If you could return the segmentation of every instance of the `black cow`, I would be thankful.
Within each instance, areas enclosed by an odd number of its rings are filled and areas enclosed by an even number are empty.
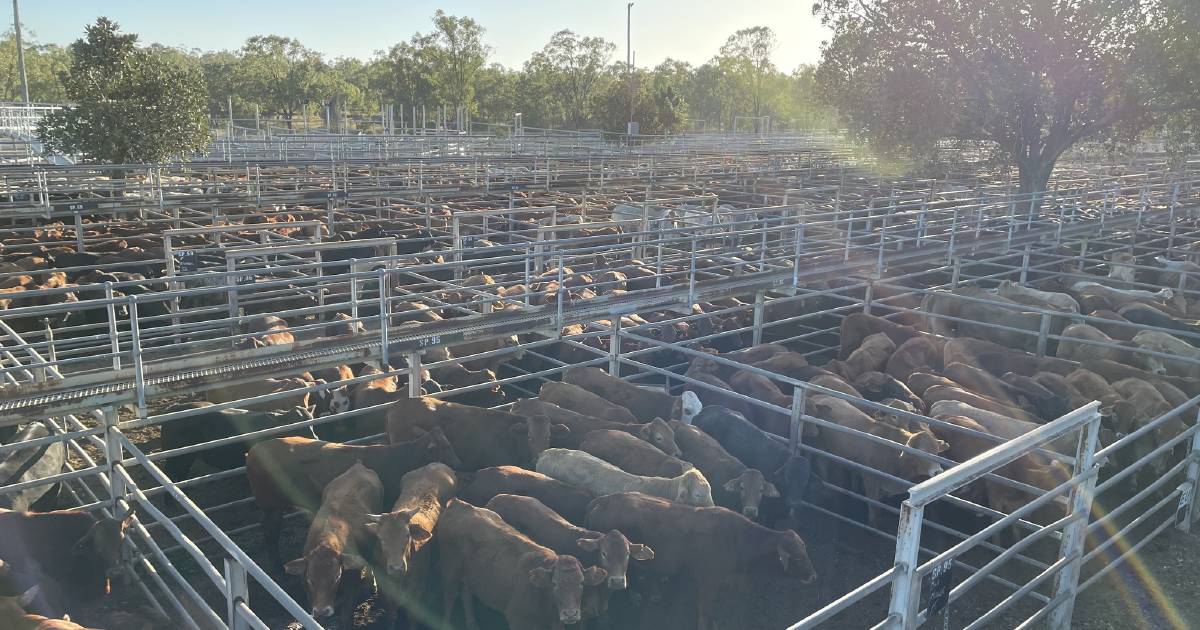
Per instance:
[[[288,411],[271,412],[231,409],[211,410],[181,419],[168,421],[162,425],[161,434],[162,449],[167,450],[313,419],[311,411],[301,406]],[[270,438],[260,438],[240,441],[214,448],[171,457],[161,461],[161,469],[176,482],[189,472],[197,457],[212,467],[224,470],[244,465],[246,452],[256,443]],[[194,402],[173,406],[167,413],[213,406],[208,402]],[[271,437],[296,436],[316,438],[311,426]]]

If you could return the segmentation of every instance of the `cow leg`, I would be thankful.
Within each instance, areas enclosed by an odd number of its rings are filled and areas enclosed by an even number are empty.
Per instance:
[[[464,607],[465,623],[468,630],[479,630],[479,625],[475,613],[475,604],[473,594],[471,590],[470,585],[464,582],[462,585],[462,598]]]
[[[282,510],[274,509],[266,509],[261,520],[261,529],[263,533],[268,563],[268,569],[277,575],[282,573],[283,562],[280,547],[280,538],[282,534],[283,514]]]

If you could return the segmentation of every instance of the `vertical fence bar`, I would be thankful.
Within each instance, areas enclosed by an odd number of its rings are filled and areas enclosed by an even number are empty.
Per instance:
[[[621,328],[621,316],[618,314],[613,314],[610,329],[609,368],[609,374],[619,378],[620,374]]]
[[[765,303],[765,292],[760,290],[755,293],[755,300],[753,310],[753,320],[752,345],[757,346],[762,343],[762,336],[764,319]]]
[[[144,372],[138,312],[138,295],[129,295],[128,303],[131,333],[131,350],[134,367],[135,384],[137,399],[137,412],[139,419],[146,419],[146,402]]]
[[[124,457],[123,449],[120,439],[120,432],[118,428],[119,417],[116,407],[108,406],[101,409],[101,417],[104,428],[104,436],[105,464],[108,474],[113,513],[115,516],[118,512],[118,501],[125,498],[126,492],[124,477],[115,470]]]
[[[1098,476],[1092,473],[1084,480],[1080,481],[1072,488],[1068,500],[1071,512],[1077,519],[1064,527],[1059,552],[1059,558],[1074,558],[1056,575],[1053,597],[1067,596],[1049,614],[1049,627],[1055,630],[1069,630],[1078,586],[1086,538],[1086,533],[1094,497],[1094,490]],[[1073,469],[1073,478],[1090,473],[1095,464],[1094,456],[1097,448],[1101,417],[1098,411],[1093,411],[1078,440],[1076,458]]]
[[[793,393],[790,419],[789,442],[789,452],[794,455],[799,453],[803,438],[803,422],[802,418],[807,396],[807,389],[804,387],[795,387]]]
[[[1200,428],[1193,433],[1187,457],[1189,461],[1186,471],[1186,479],[1180,499],[1181,503],[1187,501],[1187,506],[1181,505],[1183,513],[1181,519],[1177,519],[1177,527],[1185,532],[1190,531],[1191,524],[1200,512],[1196,508],[1197,497],[1200,496],[1200,448]],[[1200,422],[1200,416],[1196,419]]]
[[[119,338],[116,314],[116,304],[114,301],[114,291],[111,282],[106,281],[104,284],[107,315],[110,342],[111,346],[113,370],[118,372],[121,368],[121,364]]]
[[[889,604],[889,627],[898,630],[908,630],[916,627],[917,608],[919,603],[921,585],[917,573],[924,506],[913,506],[907,499],[901,505],[896,541],[895,564],[896,576],[893,582]]]
[[[238,603],[249,603],[249,593],[247,575],[245,568],[231,558],[225,557],[224,562],[224,573],[226,581],[227,622],[229,630],[249,630],[249,625],[238,612]]]
[[[1037,351],[1036,353],[1038,357],[1044,357],[1046,353],[1049,332],[1052,320],[1050,313],[1042,313],[1041,317],[1037,342]]]
[[[385,268],[381,268],[377,271],[378,291],[379,323],[381,338],[381,369],[387,370],[389,364],[389,322],[387,280],[387,274],[388,270]]]

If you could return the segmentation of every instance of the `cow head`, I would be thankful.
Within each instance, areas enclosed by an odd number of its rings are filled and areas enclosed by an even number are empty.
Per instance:
[[[316,415],[319,416],[333,415],[350,411],[352,407],[352,401],[348,386],[343,386],[314,392]]]
[[[529,580],[535,587],[550,589],[561,622],[565,624],[574,624],[581,620],[581,602],[584,584],[594,586],[603,582],[608,575],[603,568],[589,566],[585,571],[575,557],[568,555],[559,555],[549,566],[532,568],[529,572]]]
[[[710,484],[700,471],[692,469],[675,478],[677,482],[677,489],[674,500],[677,502],[700,507],[714,507]]]
[[[429,462],[440,462],[452,468],[460,468],[462,464],[449,440],[440,427],[435,427],[420,438],[417,444],[423,444],[429,456]]]
[[[911,481],[917,481],[927,479],[940,474],[943,470],[942,466],[938,463],[903,450],[898,456],[900,476]],[[906,446],[932,454],[939,454],[950,448],[947,443],[937,438],[930,431],[918,431],[910,435],[906,441]]]
[[[543,415],[525,417],[523,422],[517,421],[508,428],[510,432],[517,435],[524,435],[531,461],[535,462],[540,454],[550,447],[551,434],[555,433],[557,435],[569,430],[565,425],[551,424],[549,418]]]
[[[379,539],[388,575],[401,576],[407,575],[409,559],[432,538],[432,526],[418,509],[406,509],[379,515],[369,515],[365,528]]]
[[[807,553],[805,543],[795,531],[789,529],[779,532],[776,550],[785,575],[795,575],[799,577],[802,583],[808,584],[814,582],[817,577],[815,570]]]
[[[738,476],[725,483],[724,490],[739,495],[742,508],[742,514],[751,519],[757,519],[761,502],[764,497],[771,498],[776,498],[780,496],[778,489],[764,478],[763,474],[757,469],[747,468]]]
[[[365,567],[365,561],[359,556],[338,551],[324,542],[305,553],[303,557],[287,562],[283,568],[288,575],[303,576],[304,587],[309,599],[313,617],[326,618],[334,615],[336,597],[344,571],[355,571]]]
[[[655,553],[647,545],[630,543],[620,531],[614,529],[598,538],[581,538],[576,541],[579,548],[592,553],[600,560],[598,566],[607,573],[607,585],[610,590],[624,590],[627,585],[627,572],[630,559],[642,561],[653,559]]]
[[[695,392],[689,391],[684,391],[676,401],[673,415],[683,423],[688,425],[692,425],[692,419],[702,410],[703,406],[699,398]]]
[[[814,479],[811,462],[807,457],[800,455],[791,455],[779,471],[775,472],[775,477],[782,480],[784,487],[784,504],[791,511],[799,510],[806,496],[810,481]]]
[[[100,517],[79,540],[73,544],[72,553],[76,555],[96,554],[101,558],[106,568],[106,575],[114,578],[123,574],[124,545],[126,532],[133,522],[135,516],[132,505],[114,518]]]
[[[641,439],[651,444],[668,455],[675,457],[681,457],[682,453],[675,440],[674,432],[668,423],[660,418],[656,418],[650,422],[640,426],[636,435]]]

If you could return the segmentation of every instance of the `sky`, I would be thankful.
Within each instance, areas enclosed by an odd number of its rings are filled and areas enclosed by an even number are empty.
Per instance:
[[[190,49],[213,50],[237,48],[250,35],[269,34],[294,37],[331,58],[342,56],[367,58],[418,31],[430,31],[433,12],[439,8],[453,15],[470,16],[487,28],[484,41],[494,49],[490,61],[517,68],[560,29],[570,29],[582,35],[601,36],[617,44],[614,60],[625,58],[626,3],[622,0],[491,0],[427,2],[420,0],[237,0],[206,0],[198,3],[172,0],[20,0],[22,26],[37,42],[67,44],[82,36],[84,26],[102,14],[116,20],[125,31],[139,34],[141,40]],[[743,3],[724,0],[637,0],[632,10],[632,45],[638,67],[653,66],[669,57],[699,65],[711,58],[729,35],[741,28],[764,25],[774,29],[779,43],[772,60],[784,71],[818,60],[820,44],[829,34],[811,13],[811,0],[753,0]],[[0,2],[0,19],[11,29],[11,5]]]

